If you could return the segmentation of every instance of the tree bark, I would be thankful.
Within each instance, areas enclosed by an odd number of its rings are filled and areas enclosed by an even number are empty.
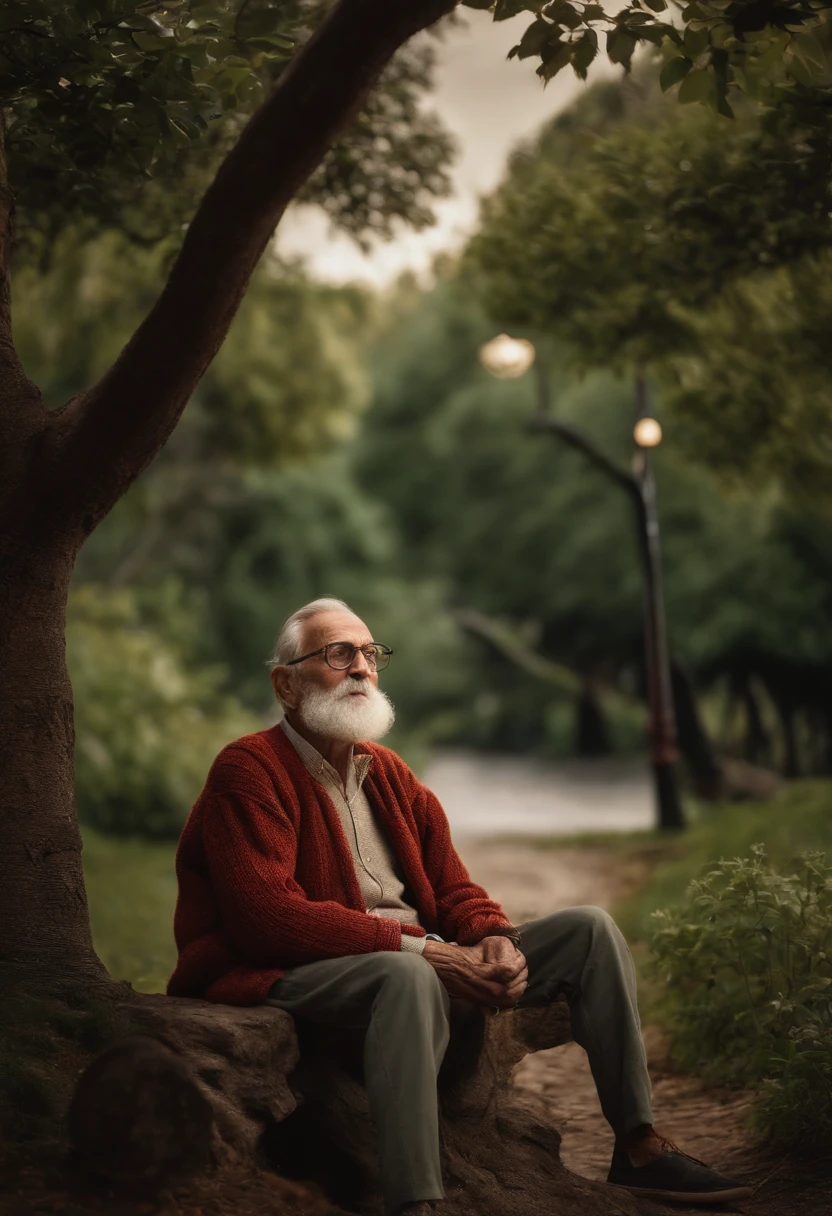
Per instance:
[[[589,676],[585,676],[579,697],[576,703],[575,751],[579,757],[592,758],[610,755],[613,750],[608,725],[597,692],[595,681]]]
[[[717,801],[724,793],[721,767],[719,759],[701,717],[692,680],[686,667],[678,657],[671,657],[671,675],[673,699],[677,724],[680,750],[686,762],[693,789],[697,797],[710,802]]]
[[[341,0],[283,75],[269,98],[251,119],[201,202],[162,294],[113,366],[97,384],[51,412],[21,366],[12,340],[9,277],[14,207],[0,146],[0,420],[4,441],[0,451],[0,767],[3,776],[0,851],[4,864],[0,895],[0,990],[20,986],[35,994],[106,985],[108,978],[92,947],[74,793],[72,694],[65,661],[64,632],[67,594],[75,558],[84,540],[164,445],[205,369],[221,345],[255,267],[287,205],[361,103],[384,65],[408,38],[455,7],[455,0]]]
[[[382,1216],[377,1142],[362,1081],[362,1034],[297,1022],[283,1011],[263,1006],[245,1009],[137,993],[127,1012],[131,1021],[156,1038],[183,1063],[215,1114],[209,1147],[214,1168],[246,1162],[296,1180],[316,1183],[338,1208]],[[516,1094],[510,1082],[515,1068],[527,1053],[570,1041],[569,1016],[565,1002],[493,1015],[462,1002],[452,1003],[451,1039],[439,1076],[440,1140],[447,1197],[441,1205],[443,1216],[582,1216],[644,1216],[661,1211],[648,1202],[570,1174],[559,1161],[559,1136],[548,1109]],[[156,1170],[162,1183],[188,1163],[167,1152],[145,1111],[160,1107],[157,1081],[129,1068],[131,1049],[138,1065],[149,1056],[147,1039],[133,1039],[106,1052],[80,1082],[86,1102],[74,1104],[74,1111],[89,1111],[97,1128],[103,1109],[121,1110],[122,1131],[115,1125],[106,1155],[95,1152],[98,1139],[81,1118],[69,1124],[73,1140],[89,1144],[92,1171],[122,1185],[134,1179],[145,1188]],[[131,1074],[136,1080],[129,1087],[119,1082]],[[125,1092],[135,1110],[124,1111]],[[120,1067],[105,1067],[108,1058]]]

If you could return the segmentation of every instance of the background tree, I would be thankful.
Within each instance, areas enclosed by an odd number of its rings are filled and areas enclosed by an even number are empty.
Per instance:
[[[832,131],[826,111],[813,111],[811,124],[795,106],[782,106],[767,117],[745,104],[732,124],[700,108],[684,109],[668,103],[646,76],[625,89],[617,84],[598,87],[533,145],[514,156],[503,184],[484,205],[482,227],[468,249],[468,263],[496,321],[561,336],[584,366],[608,365],[622,372],[648,368],[661,391],[663,403],[681,423],[691,452],[736,478],[774,477],[792,493],[827,492],[832,421],[824,404],[829,355],[820,336],[828,326],[827,271],[832,225],[827,204],[832,171]]]
[[[591,684],[607,720],[610,749],[635,751],[641,744],[643,722],[605,689],[636,701],[641,683],[642,626],[639,571],[632,523],[614,487],[588,467],[580,455],[530,437],[524,425],[534,410],[534,381],[496,382],[479,368],[477,347],[493,333],[493,323],[471,294],[469,280],[451,275],[435,291],[410,300],[374,354],[375,394],[355,456],[361,485],[392,511],[406,573],[432,574],[443,584],[448,605],[482,612],[553,664],[561,664]],[[694,461],[672,427],[657,455],[671,644],[705,696],[705,718],[723,750],[787,771],[827,771],[830,651],[825,638],[830,578],[828,521],[823,512],[781,501],[768,483],[731,490],[702,461]],[[455,725],[455,739],[477,746],[558,755],[574,752],[577,725],[575,691],[534,679],[488,644],[478,643],[479,664],[468,672],[468,713]],[[541,341],[560,418],[574,423],[624,464],[632,449],[632,384],[606,371],[576,373],[569,346]]]

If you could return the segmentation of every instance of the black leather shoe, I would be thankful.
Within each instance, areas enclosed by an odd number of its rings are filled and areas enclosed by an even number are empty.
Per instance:
[[[654,1160],[644,1166],[633,1166],[624,1147],[616,1146],[607,1180],[609,1184],[623,1187],[635,1195],[678,1203],[718,1204],[746,1199],[752,1196],[753,1188],[728,1178],[685,1154],[669,1141],[663,1141],[664,1151]]]

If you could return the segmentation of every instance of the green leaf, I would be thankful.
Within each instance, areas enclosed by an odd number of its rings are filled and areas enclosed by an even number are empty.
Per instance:
[[[665,11],[667,8],[667,0],[644,0],[644,2],[650,10],[657,13]]]
[[[588,68],[597,55],[598,41],[596,30],[588,29],[573,47],[571,58],[573,69],[580,79],[585,79]]]
[[[693,66],[691,60],[683,57],[674,57],[665,64],[660,74],[659,80],[662,91],[666,91],[683,79],[689,73]]]
[[[551,79],[570,62],[572,50],[572,44],[567,42],[558,42],[552,49],[544,55],[543,61],[537,70],[537,74],[547,81]]]
[[[694,29],[689,26],[685,29],[684,38],[684,47],[686,54],[689,58],[694,59],[703,52],[709,46],[709,34],[708,30],[704,28]]]
[[[618,26],[607,33],[606,51],[611,62],[620,64],[629,70],[630,63],[636,46],[636,38],[628,31]]]
[[[519,43],[509,53],[510,58],[516,57],[523,59],[541,54],[546,45],[555,32],[554,26],[538,17],[525,31]]]
[[[688,104],[695,102],[709,102],[715,94],[715,80],[713,74],[707,69],[697,69],[688,73],[683,80],[679,90],[678,99],[681,103]]]
[[[143,31],[134,31],[132,36],[135,43],[141,50],[150,52],[165,51],[169,50],[169,40],[154,34],[150,34]]]
[[[547,5],[543,11],[545,16],[549,17],[555,24],[571,30],[579,28],[583,23],[583,15],[567,0],[554,0],[554,2]]]

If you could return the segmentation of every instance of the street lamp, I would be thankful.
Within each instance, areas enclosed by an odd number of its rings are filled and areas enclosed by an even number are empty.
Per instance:
[[[684,821],[677,776],[678,754],[677,733],[664,608],[659,526],[654,475],[648,453],[662,441],[662,426],[648,413],[645,377],[639,373],[636,379],[636,421],[633,432],[636,445],[632,466],[637,495],[635,502],[637,529],[644,581],[645,660],[649,713],[648,730],[651,764],[654,774],[660,827],[671,829],[683,828]]]
[[[535,360],[535,348],[527,339],[514,339],[505,334],[501,334],[480,347],[479,354],[480,361],[487,370],[498,379],[514,379],[525,373]]]
[[[662,442],[662,429],[657,420],[649,416],[645,416],[638,419],[634,427],[633,436],[637,445],[642,448],[651,448],[656,447]]]
[[[677,779],[678,749],[663,601],[658,519],[654,478],[648,452],[662,441],[661,425],[647,411],[645,378],[639,374],[636,381],[636,418],[633,435],[636,446],[631,473],[618,465],[575,428],[552,417],[544,365],[536,361],[532,343],[502,334],[480,348],[480,361],[489,372],[499,378],[518,378],[534,363],[538,381],[538,414],[531,422],[532,429],[553,434],[578,450],[618,485],[629,493],[635,512],[640,555],[644,580],[645,658],[649,718],[648,727],[651,766],[653,770],[659,826],[666,830],[685,826]]]

